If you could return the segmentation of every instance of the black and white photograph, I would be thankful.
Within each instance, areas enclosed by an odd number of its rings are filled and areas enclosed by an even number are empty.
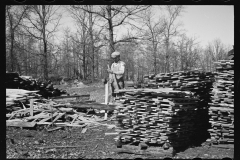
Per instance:
[[[234,5],[79,5],[52,5],[5,5],[5,39],[6,51],[5,55],[6,74],[5,78],[6,94],[6,159],[150,159],[213,159],[234,158],[234,9]]]

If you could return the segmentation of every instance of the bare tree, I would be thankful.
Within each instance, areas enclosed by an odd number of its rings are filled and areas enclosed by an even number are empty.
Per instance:
[[[162,43],[163,37],[163,33],[165,29],[165,24],[163,20],[163,19],[160,18],[156,21],[154,21],[153,12],[152,14],[151,10],[145,10],[145,11],[142,16],[143,18],[143,23],[146,28],[146,29],[144,32],[143,39],[149,41],[151,45],[153,58],[154,66],[154,72],[156,75],[158,71],[157,68],[157,53],[158,45]]]
[[[19,62],[15,62],[18,60],[17,59],[15,56],[16,53],[14,53],[15,34],[16,31],[24,17],[25,16],[28,9],[28,7],[18,6],[7,5],[6,8],[6,14],[7,28],[9,32],[10,38],[10,52],[9,50],[10,56],[10,62],[11,70],[12,72],[16,70],[16,66],[15,65]]]
[[[224,59],[226,56],[226,51],[224,46],[220,39],[215,39],[214,41],[213,39],[212,46],[210,43],[210,51],[211,51],[210,53],[213,61],[216,61]]]
[[[61,14],[58,13],[59,6],[43,5],[34,5],[32,6],[28,6],[30,10],[27,15],[26,19],[22,25],[27,33],[28,34],[38,40],[42,41],[43,45],[43,53],[41,53],[43,60],[43,77],[46,81],[48,78],[48,50],[47,52],[48,44],[48,39],[52,37],[57,30],[58,25],[59,27],[59,22],[61,18]]]
[[[209,54],[206,56],[209,56],[211,62],[210,65],[210,69],[211,71],[215,70],[215,65],[211,63],[218,61],[219,60],[225,59],[228,51],[227,50],[227,49],[223,44],[220,39],[215,39],[206,46],[206,52],[204,53]]]
[[[166,52],[166,59],[165,72],[169,72],[170,71],[169,68],[169,45],[172,37],[177,36],[175,35],[179,34],[179,28],[181,24],[180,23],[176,24],[176,20],[180,15],[183,10],[184,9],[182,5],[175,6],[169,5],[167,7],[166,5],[167,17],[165,19],[166,27],[164,33],[165,38]]]
[[[65,28],[63,32],[64,32],[64,40],[62,42],[62,47],[63,57],[62,62],[64,65],[64,69],[63,69],[66,74],[66,77],[71,77],[71,71],[72,73],[71,69],[72,63],[71,48],[71,44],[70,40],[71,42],[70,35],[70,30],[69,28]]]
[[[134,39],[137,37],[128,37],[127,39],[123,39],[115,41],[114,40],[114,28],[126,24],[130,24],[130,22],[127,22],[127,19],[132,19],[136,18],[135,16],[140,12],[145,10],[151,6],[140,6],[142,5],[128,6],[124,5],[118,6],[107,5],[105,6],[97,6],[91,11],[79,6],[82,9],[90,13],[97,15],[102,18],[104,24],[101,26],[106,28],[108,32],[108,39],[106,36],[105,38],[109,43],[109,57],[111,53],[115,51],[114,45],[118,43],[118,42],[122,42],[129,41],[129,39]]]
[[[187,70],[191,69],[198,60],[199,53],[198,50],[197,46],[199,42],[197,42],[197,38],[193,37],[190,38],[188,37],[184,34],[182,34],[179,39],[175,44],[174,42],[174,46],[177,48],[179,55],[180,70]]]
[[[68,11],[70,12],[72,16],[75,20],[78,28],[80,29],[78,30],[83,32],[81,33],[82,37],[80,41],[76,43],[81,43],[83,50],[83,64],[85,69],[84,70],[86,73],[84,77],[86,78],[87,75],[91,75],[91,80],[93,81],[96,74],[96,69],[98,70],[97,66],[96,68],[96,63],[100,64],[98,63],[99,59],[95,57],[100,57],[98,54],[100,48],[106,45],[102,32],[104,28],[99,26],[100,23],[95,23],[102,19],[97,15],[92,13],[94,12],[95,7],[90,5],[85,5],[83,6],[73,6],[67,7]]]
[[[133,80],[137,69],[135,67],[136,60],[135,59],[135,54],[134,54],[137,49],[138,43],[134,42],[129,42],[119,43],[115,46],[117,50],[121,52],[121,60],[125,62],[126,66],[125,67],[125,79],[128,80]],[[128,35],[124,35],[127,37],[125,37],[127,40]]]

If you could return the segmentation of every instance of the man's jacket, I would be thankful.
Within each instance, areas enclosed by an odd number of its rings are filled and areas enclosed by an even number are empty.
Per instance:
[[[119,79],[123,77],[125,70],[125,63],[122,61],[120,61],[116,63],[114,62],[113,64],[112,62],[111,69],[114,73],[115,74],[117,79]]]

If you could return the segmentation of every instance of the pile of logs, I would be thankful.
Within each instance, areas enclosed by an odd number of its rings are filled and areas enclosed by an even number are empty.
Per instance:
[[[124,92],[124,95],[116,98],[116,101],[123,104],[123,107],[119,107],[116,111],[118,123],[122,129],[119,129],[118,132],[120,136],[121,141],[125,143],[139,143],[143,142],[148,144],[159,145],[164,148],[168,148],[171,146],[176,147],[187,146],[191,144],[195,141],[201,138],[201,132],[204,128],[205,123],[202,118],[198,111],[203,109],[201,105],[199,105],[199,99],[194,96],[191,92],[185,91],[177,91],[170,88],[160,88],[158,89],[137,89],[121,90],[118,92]]]
[[[35,92],[39,92],[37,91],[29,91],[21,89],[6,89],[6,109],[7,113],[12,112],[23,108],[27,108],[25,106],[28,102],[29,104],[29,100],[34,98],[39,99],[41,96]]]
[[[209,102],[209,97],[210,97],[209,93],[212,87],[214,80],[215,73],[208,72],[204,72],[199,70],[191,70],[193,71],[189,71],[183,72],[183,71],[168,73],[161,73],[155,76],[156,75],[145,76],[145,82],[147,82],[148,83],[144,86],[147,88],[158,88],[167,87],[175,89],[173,90],[190,91],[192,92],[201,99],[206,101]]]
[[[18,89],[7,89],[6,104],[7,104],[6,121],[6,126],[13,127],[22,127],[31,128],[36,127],[45,128],[49,131],[56,130],[66,126],[75,127],[85,127],[85,132],[87,128],[91,125],[99,125],[106,126],[112,128],[116,126],[114,125],[102,124],[103,118],[98,117],[96,114],[89,114],[85,112],[82,112],[82,109],[96,109],[114,110],[115,105],[109,105],[99,104],[89,100],[90,95],[63,96],[52,99],[46,99],[42,98],[34,91],[29,91]],[[83,101],[78,99],[83,97],[86,99]]]
[[[66,94],[66,91],[57,89],[58,88],[54,88],[52,83],[50,82],[52,81],[46,82],[44,82],[38,81],[34,79],[25,79],[20,77],[18,73],[13,73],[9,72],[11,73],[6,73],[6,79],[5,84],[6,88],[11,89],[22,89],[32,91],[38,90],[38,94],[45,98],[59,96],[63,94]]]
[[[212,138],[207,140],[210,141],[214,144],[233,144],[234,142],[234,61],[232,60],[221,60],[217,62],[215,62],[217,66],[217,68],[216,66],[217,72],[216,81],[213,86],[211,99],[212,101],[213,102],[209,103],[210,107],[209,109],[210,121],[212,127],[208,130]]]
[[[169,87],[173,89],[173,90],[184,91],[189,91],[194,94],[195,97],[199,99],[199,106],[201,106],[197,111],[196,109],[198,119],[204,127],[202,131],[200,132],[202,135],[202,141],[204,141],[210,137],[210,136],[207,130],[211,128],[211,124],[209,122],[210,115],[208,114],[209,104],[207,104],[211,102],[211,93],[213,85],[215,81],[215,77],[216,73],[208,72],[204,72],[200,70],[193,70],[191,71],[181,71],[169,73],[161,73],[155,76],[156,75],[145,76],[146,88],[152,88]]]

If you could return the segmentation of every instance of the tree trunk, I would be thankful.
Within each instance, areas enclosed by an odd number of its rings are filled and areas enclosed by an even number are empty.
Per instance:
[[[14,34],[12,30],[11,32],[11,42],[10,55],[11,71],[12,72],[16,71],[15,70],[15,64],[14,66],[15,61],[14,63],[15,57],[13,51],[14,43],[13,45],[14,41]]]
[[[24,65],[23,63],[24,69],[24,74],[27,75],[28,75],[28,55],[27,54],[29,53],[25,53],[25,49],[24,36],[22,35],[21,37],[23,49],[21,54],[24,55],[21,57],[24,57],[24,61],[23,59]]]
[[[99,58],[98,53],[99,55],[99,50],[97,50],[96,61],[96,71],[97,75],[96,75],[98,79],[99,77],[99,66],[100,68],[99,63]]]
[[[130,79],[129,78],[128,73],[128,66],[126,69],[126,80]]]
[[[169,45],[169,40],[167,37],[166,44],[166,62],[165,69],[166,67],[165,72],[166,73],[170,72],[169,71],[169,55],[168,51]]]
[[[82,32],[83,37],[82,35],[83,47],[83,58],[82,56],[83,65],[82,63],[83,69],[83,79],[86,80],[86,77],[87,73],[86,75],[87,70],[86,63],[86,39],[85,35],[86,31],[85,27],[83,27]]]
[[[183,71],[183,52],[181,48],[180,51],[180,71]]]
[[[108,23],[109,39],[109,48],[108,52],[110,53],[108,53],[109,59],[108,57],[109,61],[108,63],[110,67],[112,63],[111,60],[111,52],[112,54],[115,50],[114,47],[113,32],[113,28],[111,14],[111,5],[107,5],[106,9],[107,11]],[[108,75],[106,66],[103,68],[105,68],[104,73],[104,77],[107,78],[110,76]]]
[[[45,5],[42,5],[43,19],[42,18],[43,32],[43,39],[44,55],[44,80],[46,80],[47,82],[48,78],[48,62],[47,47],[46,35],[46,31],[45,26],[46,28],[45,21],[46,12],[45,9]]]
[[[85,51],[86,53],[85,49],[85,45],[84,43],[83,50],[83,66],[82,64],[83,68],[83,79],[86,80],[86,60],[85,53],[86,55]]]
[[[153,50],[154,54],[153,52],[154,56],[154,73],[156,76],[157,72],[157,58],[156,49],[156,45],[153,41]]]
[[[46,80],[47,82],[48,78],[48,62],[47,57],[48,59],[47,50],[47,44],[45,40],[43,41],[44,45],[44,80]],[[44,36],[45,38],[45,33]]]
[[[91,67],[92,71],[92,75],[91,79],[92,77],[92,83],[94,80],[94,72],[95,66],[94,62],[95,64],[94,60],[95,62],[94,51],[94,44],[93,35],[93,31],[92,27],[93,27],[92,17],[92,13],[89,13],[89,26],[90,40],[91,41],[90,44],[91,42],[90,51],[92,55],[92,69]],[[90,11],[91,9],[92,11],[91,6],[88,6],[90,7]]]
[[[112,20],[111,15],[111,5],[107,5],[107,14],[108,18],[109,32],[109,58],[111,55],[111,53],[115,51],[114,47],[113,32]]]

